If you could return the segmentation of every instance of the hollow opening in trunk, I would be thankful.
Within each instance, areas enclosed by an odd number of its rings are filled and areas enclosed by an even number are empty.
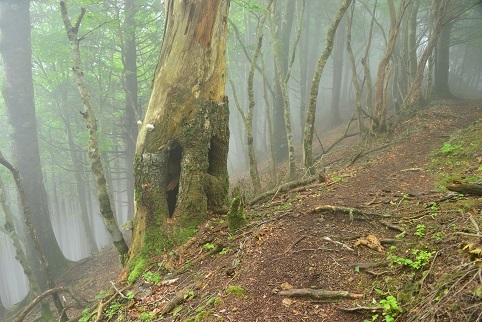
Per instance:
[[[168,160],[168,165],[167,184],[166,188],[168,208],[169,212],[169,217],[172,217],[176,207],[177,196],[179,191],[179,181],[180,179],[181,167],[182,149],[180,145],[176,143],[169,153]]]

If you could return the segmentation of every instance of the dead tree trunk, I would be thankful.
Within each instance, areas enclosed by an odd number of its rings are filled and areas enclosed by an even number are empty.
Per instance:
[[[198,0],[172,1],[166,3],[166,18],[163,43],[146,114],[139,132],[134,163],[136,212],[134,221],[133,238],[130,254],[130,281],[135,280],[146,266],[149,256],[189,237],[197,226],[204,221],[208,210],[218,211],[226,209],[229,184],[227,169],[227,159],[229,136],[228,121],[229,115],[227,99],[225,95],[226,67],[225,55],[227,32],[227,16],[229,1],[213,0]]]

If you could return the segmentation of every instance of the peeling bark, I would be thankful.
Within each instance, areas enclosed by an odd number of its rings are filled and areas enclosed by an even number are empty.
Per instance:
[[[206,0],[172,1],[166,3],[166,19],[165,34],[147,111],[138,135],[134,165],[136,208],[129,265],[131,282],[136,279],[152,254],[161,253],[165,248],[186,240],[196,227],[206,219],[208,209],[215,211],[227,207],[228,187],[227,158],[229,137],[228,120],[229,116],[228,103],[225,93],[225,55],[227,31],[227,13],[230,1]]]

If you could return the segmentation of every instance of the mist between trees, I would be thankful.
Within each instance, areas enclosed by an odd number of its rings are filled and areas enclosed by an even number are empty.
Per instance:
[[[258,1],[232,0],[229,11],[226,53],[226,95],[229,99],[229,141],[228,166],[231,184],[240,187],[248,198],[284,182],[314,174],[322,165],[322,156],[331,145],[324,137],[335,127],[347,126],[346,137],[357,136],[360,142],[392,129],[402,117],[436,99],[479,98],[482,92],[482,4],[474,0],[328,1],[308,0],[276,0]],[[100,179],[94,177],[90,168],[88,145],[92,139],[83,119],[85,100],[78,94],[79,79],[72,72],[71,49],[57,1],[0,0],[0,11],[2,95],[0,99],[0,150],[20,174],[39,241],[54,277],[60,275],[71,261],[79,261],[112,242],[102,219],[96,185]],[[113,214],[119,227],[134,217],[134,158],[139,130],[146,132],[150,124],[144,121],[163,38],[165,25],[164,1],[121,0],[120,1],[67,1],[82,60],[79,67],[89,89],[90,100],[97,120],[98,148]],[[18,302],[31,300],[33,293],[12,242],[12,236],[16,235],[42,290],[48,289],[48,284],[39,267],[14,180],[7,168],[0,168],[2,210],[0,215],[0,314]],[[86,10],[80,21],[75,19],[83,6]],[[129,240],[131,232],[125,229],[124,238]]]

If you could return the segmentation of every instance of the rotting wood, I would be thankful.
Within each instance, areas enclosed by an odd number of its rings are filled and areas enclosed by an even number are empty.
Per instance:
[[[350,219],[355,220],[353,219],[362,220],[369,220],[369,216],[373,216],[375,214],[369,214],[362,211],[356,208],[346,207],[342,206],[324,205],[323,206],[319,206],[312,209],[310,213],[331,212],[334,214],[337,213],[341,213],[349,215]]]
[[[482,196],[482,185],[478,184],[462,183],[456,183],[452,185],[447,185],[446,188],[451,191],[457,192],[465,195],[465,194]]]
[[[345,308],[341,307],[337,308],[342,311],[349,312],[367,311],[373,313],[377,312],[381,312],[385,309],[382,307],[374,307],[356,306],[358,307],[349,308]]]
[[[254,204],[262,201],[273,195],[276,195],[281,192],[285,192],[297,187],[310,184],[316,181],[320,181],[320,176],[316,175],[310,177],[305,179],[295,180],[281,185],[275,188],[265,192],[256,197],[247,204],[252,205]]]
[[[162,310],[159,315],[163,315],[168,313],[172,311],[175,307],[179,305],[184,301],[186,300],[186,294],[187,294],[191,291],[198,289],[202,286],[200,282],[196,282],[196,283],[189,284],[188,286],[179,291],[175,294],[174,298],[171,299]]]
[[[293,297],[305,299],[318,300],[326,300],[347,299],[359,299],[364,297],[364,294],[353,293],[346,291],[338,291],[315,289],[308,289],[294,289],[281,291],[278,293],[280,296]]]

